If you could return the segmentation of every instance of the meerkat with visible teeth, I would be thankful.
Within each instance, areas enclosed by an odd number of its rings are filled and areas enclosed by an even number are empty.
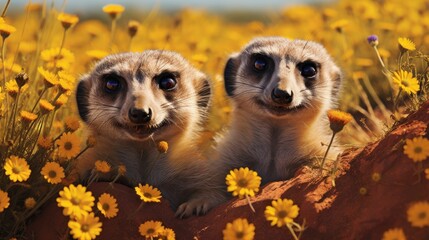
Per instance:
[[[341,84],[341,72],[323,46],[315,42],[300,40],[291,40],[279,37],[264,37],[253,40],[239,53],[231,56],[226,65],[224,73],[225,89],[233,104],[232,119],[229,131],[219,145],[217,150],[219,155],[216,170],[222,179],[233,168],[248,167],[257,172],[262,178],[262,184],[269,182],[291,178],[297,168],[314,157],[322,157],[327,149],[320,143],[328,143],[332,135],[327,117],[327,110],[335,107],[337,102]],[[339,152],[340,148],[334,148],[329,153],[328,158],[335,158]]]
[[[205,74],[192,67],[184,58],[174,52],[154,50],[149,50],[141,53],[125,53],[108,56],[99,62],[89,74],[83,76],[78,85],[76,95],[78,110],[81,117],[86,123],[96,139],[96,147],[88,149],[78,160],[76,168],[82,178],[87,178],[96,160],[104,160],[114,166],[122,164],[126,167],[125,177],[130,184],[147,183],[160,189],[164,197],[168,199],[174,208],[178,208],[176,214],[182,217],[209,210],[206,203],[194,197],[197,192],[199,196],[204,196],[203,192],[209,185],[205,163],[196,146],[202,123],[207,113],[211,94],[210,85]],[[169,144],[168,153],[159,155],[156,142],[165,141]]]

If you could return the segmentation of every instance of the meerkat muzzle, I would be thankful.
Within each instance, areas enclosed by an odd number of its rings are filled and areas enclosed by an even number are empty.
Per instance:
[[[152,111],[149,107],[147,111],[146,110],[133,107],[132,107],[129,109],[128,116],[130,120],[130,121],[136,124],[146,124],[150,122],[152,117]]]

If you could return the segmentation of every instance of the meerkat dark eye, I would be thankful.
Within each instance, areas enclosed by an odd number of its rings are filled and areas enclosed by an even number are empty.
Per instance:
[[[298,65],[298,69],[300,70],[302,76],[307,79],[311,79],[315,78],[315,77],[317,73],[317,68],[316,63],[309,61],[305,61],[307,62],[303,62]]]
[[[106,92],[111,93],[117,93],[121,88],[121,79],[119,76],[115,75],[106,75],[108,76],[104,76],[104,88]]]
[[[263,57],[259,57],[254,60],[254,69],[258,71],[264,71],[267,67],[268,63],[267,63],[266,59],[262,58]]]
[[[165,91],[170,91],[176,88],[177,84],[177,82],[175,76],[171,74],[166,74],[158,77],[158,80],[159,88]]]

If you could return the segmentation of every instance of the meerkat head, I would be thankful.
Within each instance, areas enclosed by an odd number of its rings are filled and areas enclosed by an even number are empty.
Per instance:
[[[297,116],[303,117],[306,113],[313,115],[332,107],[338,97],[341,79],[341,73],[323,46],[314,42],[299,40],[290,40],[279,37],[265,37],[255,39],[244,48],[240,53],[232,55],[226,65],[224,73],[225,88],[237,109],[244,109],[248,112],[273,118],[289,118]],[[300,114],[291,114],[299,110]]]
[[[150,137],[154,139],[168,139],[168,136],[176,135],[185,129],[194,128],[202,119],[207,110],[210,97],[210,85],[205,75],[193,67],[182,57],[176,53],[167,51],[149,50],[141,53],[125,53],[108,56],[99,62],[90,73],[82,77],[78,85],[76,93],[77,104],[80,116],[96,134],[107,135],[114,139],[127,139],[141,141]]]

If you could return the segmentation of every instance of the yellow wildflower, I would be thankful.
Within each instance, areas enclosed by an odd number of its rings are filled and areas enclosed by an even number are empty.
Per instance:
[[[44,80],[45,86],[48,88],[52,87],[58,84],[59,81],[58,80],[57,76],[53,73],[44,69],[43,67],[38,67],[38,71],[42,76]]]
[[[13,155],[7,158],[6,157],[6,161],[4,165],[5,174],[8,175],[11,181],[15,182],[19,181],[20,182],[26,181],[30,176],[31,172],[31,170],[27,162],[24,158],[20,158],[17,156]]]
[[[230,171],[230,172],[226,177],[226,183],[228,186],[227,191],[232,192],[233,196],[237,196],[241,198],[248,196],[255,196],[255,193],[259,191],[259,189],[261,182],[261,177],[258,176],[257,172],[250,170],[246,166],[246,168],[235,169]]]
[[[68,96],[64,94],[61,94],[59,98],[56,100],[54,104],[57,109],[61,107],[62,106],[67,103],[68,99]]]
[[[24,110],[20,112],[20,114],[21,118],[24,122],[29,123],[37,119],[38,115],[34,114],[30,112],[26,111],[25,112]]]
[[[412,73],[407,71],[401,70],[399,70],[393,73],[393,81],[397,86],[403,90],[408,94],[416,94],[420,89],[420,87],[418,81],[415,77],[413,77]]]
[[[163,232],[162,230],[158,237],[158,240],[175,240],[176,238],[175,233],[172,229],[168,228],[164,228]]]
[[[19,91],[19,87],[15,80],[11,80],[7,82],[6,81],[5,88],[7,93],[13,98],[15,98],[17,95]]]
[[[60,13],[57,18],[61,23],[65,30],[66,29],[70,28],[73,25],[77,23],[79,20],[78,16],[72,14],[64,13]]]
[[[64,168],[59,165],[58,163],[54,162],[47,162],[41,170],[41,174],[46,180],[48,182],[52,184],[57,184],[61,182],[63,178],[65,178]]]
[[[118,166],[118,174],[122,176],[124,176],[126,172],[126,168],[125,165],[121,164]]]
[[[265,216],[268,221],[271,221],[271,226],[277,225],[277,227],[281,227],[281,226],[290,224],[294,221],[293,219],[297,217],[299,213],[299,207],[296,205],[294,205],[292,200],[288,199],[280,199],[276,200],[272,200],[272,206],[267,206],[265,210]]]
[[[63,213],[66,216],[80,217],[83,215],[88,215],[88,213],[92,211],[92,207],[94,204],[94,200],[95,200],[90,191],[86,191],[86,187],[79,184],[78,187],[72,184],[68,186],[70,187],[65,186],[62,191],[59,192],[59,197],[55,200],[58,202],[58,206],[64,208]]]
[[[429,226],[429,202],[427,201],[420,201],[422,202],[417,202],[413,204],[408,208],[407,212],[408,220],[411,224],[414,227],[418,227],[423,228],[421,227]]]
[[[65,118],[64,122],[66,131],[74,132],[75,131],[79,129],[80,125],[79,119],[75,116],[69,116]]]
[[[95,163],[95,170],[102,173],[107,173],[111,171],[111,167],[110,166],[106,161],[98,160]]]
[[[51,69],[52,68],[56,67],[61,69],[64,70],[70,69],[71,65],[74,61],[75,60],[74,55],[71,51],[65,48],[61,48],[61,55],[60,52],[60,48],[50,48],[52,49],[47,49],[42,51],[41,54],[41,59],[45,62],[47,67]]]
[[[80,140],[78,136],[73,133],[65,133],[56,141],[56,145],[58,145],[58,154],[61,158],[70,159],[77,156],[79,154],[80,150]]]
[[[2,23],[0,23],[0,34],[4,40],[5,39],[8,37],[8,36],[16,31],[16,28],[11,25],[8,24],[4,22]]]
[[[223,239],[226,240],[253,240],[254,238],[255,232],[255,228],[254,224],[249,224],[247,220],[248,219],[238,218],[231,223],[227,223],[226,227],[223,231]]]
[[[105,193],[103,193],[99,198],[98,200],[97,207],[100,212],[107,218],[112,218],[116,216],[119,210],[118,211],[118,206],[117,202],[115,198],[109,194]]]
[[[100,222],[98,217],[95,217],[94,213],[88,213],[90,214],[77,216],[75,219],[71,219],[68,223],[68,227],[69,227],[71,231],[70,232],[73,238],[75,239],[84,240],[88,240],[95,239],[101,233],[102,229],[102,223]]]
[[[401,52],[412,51],[416,50],[415,44],[409,39],[407,38],[398,38],[398,40],[399,48]]]
[[[136,193],[141,197],[139,198],[145,202],[160,202],[161,194],[161,193],[158,189],[147,184],[143,186],[140,183],[135,189]]]
[[[27,209],[31,209],[35,207],[36,203],[36,201],[33,197],[29,197],[25,199],[24,204]]]
[[[38,138],[37,143],[38,147],[46,150],[50,149],[52,146],[52,138],[49,136],[43,136],[43,135]]]
[[[128,35],[132,38],[137,34],[138,30],[139,26],[140,28],[140,23],[136,21],[132,20],[128,22]]]
[[[10,203],[10,199],[7,192],[5,192],[0,189],[0,213],[2,212],[9,207]]]
[[[381,174],[377,172],[375,172],[371,175],[371,179],[375,182],[379,182],[381,179]]]
[[[406,240],[405,234],[401,228],[392,228],[394,229],[390,229],[385,232],[384,233],[382,239],[383,240]]]
[[[51,103],[44,99],[41,99],[39,102],[39,106],[42,114],[47,114],[55,109],[55,106],[51,104]]]
[[[156,237],[163,232],[164,228],[162,225],[162,223],[158,221],[146,221],[146,222],[140,225],[139,227],[139,231],[142,236],[150,239]]]
[[[125,9],[122,5],[116,4],[110,4],[106,5],[102,8],[103,12],[107,13],[112,19],[116,19],[116,18],[120,17],[121,13],[125,11]]]
[[[158,144],[158,152],[161,153],[166,153],[168,150],[168,143],[165,141],[160,141]]]
[[[333,132],[336,133],[341,131],[347,123],[349,123],[353,118],[351,114],[337,110],[328,110],[327,115],[330,123],[330,127]]]
[[[410,139],[406,139],[406,143],[404,146],[404,154],[405,154],[411,159],[415,162],[418,162],[426,160],[429,155],[429,140],[425,138],[421,137],[415,137],[417,138]]]
[[[86,143],[86,145],[90,148],[95,146],[96,144],[96,139],[93,135],[89,135],[91,136],[88,136]]]

